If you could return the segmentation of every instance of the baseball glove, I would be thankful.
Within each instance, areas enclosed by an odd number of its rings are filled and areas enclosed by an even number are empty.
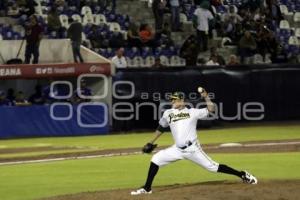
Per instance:
[[[157,146],[157,144],[148,143],[142,148],[142,152],[147,153],[151,153]]]

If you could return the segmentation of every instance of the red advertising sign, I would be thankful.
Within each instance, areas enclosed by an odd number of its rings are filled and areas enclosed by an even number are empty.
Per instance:
[[[72,63],[70,64],[36,64],[32,65],[28,64],[8,65],[0,65],[0,79],[29,79],[34,78],[36,79],[41,78],[70,77],[76,77],[82,74],[103,74],[108,76],[112,73],[110,64],[98,63]]]

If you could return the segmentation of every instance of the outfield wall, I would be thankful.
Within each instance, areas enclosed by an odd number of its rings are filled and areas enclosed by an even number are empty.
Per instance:
[[[113,104],[125,102],[130,102],[133,106],[133,112],[122,113],[121,117],[127,117],[133,114],[136,118],[126,121],[115,120],[114,125],[117,130],[137,128],[156,128],[158,116],[156,120],[152,120],[156,113],[152,107],[161,105],[166,102],[165,96],[174,91],[182,91],[188,95],[193,95],[187,99],[193,104],[195,104],[202,101],[196,91],[198,86],[202,86],[209,91],[213,100],[218,105],[222,104],[222,116],[217,116],[217,120],[224,120],[224,116],[227,117],[226,121],[243,121],[247,120],[243,114],[245,106],[250,102],[257,102],[263,104],[264,107],[263,118],[259,120],[283,120],[300,119],[300,66],[296,65],[275,65],[271,66],[238,66],[229,68],[221,67],[200,67],[178,68],[171,68],[151,69],[147,68],[129,69],[122,69],[118,70],[115,77],[115,81],[130,81],[135,89],[134,94],[131,98],[124,99],[113,97]],[[117,93],[121,95],[127,94],[131,94],[131,86],[124,84],[117,88]],[[250,117],[260,117],[262,113],[254,113],[258,106],[251,106],[246,108],[249,110],[253,109],[254,112],[249,114]],[[145,106],[136,106],[149,102],[153,105]],[[123,105],[122,109],[132,109],[129,106]],[[240,117],[236,116],[240,111]]]

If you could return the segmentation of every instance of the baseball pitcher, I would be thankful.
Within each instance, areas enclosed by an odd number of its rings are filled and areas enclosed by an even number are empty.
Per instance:
[[[172,108],[165,111],[159,122],[159,125],[155,133],[153,140],[146,144],[143,148],[143,153],[150,153],[158,146],[154,143],[163,133],[165,128],[170,127],[175,144],[168,148],[160,151],[152,156],[150,165],[146,182],[142,188],[131,192],[131,195],[149,194],[153,193],[151,188],[153,180],[159,169],[161,167],[173,162],[184,159],[187,159],[212,172],[224,173],[237,176],[242,179],[243,182],[251,184],[257,184],[257,179],[252,175],[246,171],[238,171],[226,165],[215,162],[203,151],[197,137],[197,129],[196,131],[197,120],[207,117],[210,112],[214,112],[214,105],[210,99],[207,92],[199,86],[198,91],[205,100],[208,108],[198,109],[185,107],[184,98],[182,94],[177,92],[171,95]]]

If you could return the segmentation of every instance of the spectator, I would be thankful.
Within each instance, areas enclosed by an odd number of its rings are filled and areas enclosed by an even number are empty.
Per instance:
[[[196,66],[199,52],[200,52],[200,48],[198,42],[198,41],[195,35],[190,35],[183,44],[180,50],[180,57],[184,58],[186,61],[186,65],[189,66]]]
[[[121,48],[116,51],[116,55],[112,58],[112,62],[115,67],[118,68],[127,68],[127,63],[125,57],[123,56],[124,52],[124,50],[125,49]]]
[[[151,66],[154,68],[158,68],[165,67],[161,62],[161,59],[158,57],[156,57],[155,59],[155,63]]]
[[[112,34],[112,35],[109,41],[109,44],[111,48],[119,48],[125,45],[124,39],[122,33],[115,31]]]
[[[35,93],[30,96],[29,101],[32,104],[41,105],[45,104],[46,101],[44,97],[42,92],[42,88],[41,85],[36,85],[35,89]]]
[[[95,25],[92,25],[92,27],[90,31],[87,36],[87,37],[90,41],[93,48],[107,48],[109,43],[108,39],[105,38],[105,34],[104,33],[106,32],[100,32],[102,31],[97,29],[99,28]]]
[[[166,0],[153,0],[152,6],[152,10],[154,15],[155,22],[155,26],[156,32],[160,32],[162,29],[164,14],[164,10],[166,6],[167,2]]]
[[[74,62],[78,63],[78,59],[76,58],[79,58],[79,60],[82,64],[84,61],[80,52],[80,48],[82,40],[82,34],[83,28],[81,23],[73,20],[71,17],[69,20],[70,25],[71,24],[67,32],[68,36],[71,40],[72,49],[73,53]]]
[[[236,55],[232,54],[229,56],[229,60],[227,64],[228,65],[230,66],[235,65],[239,65],[240,63],[239,64],[238,59]]]
[[[25,63],[28,64],[30,63],[31,57],[33,54],[33,64],[37,64],[39,60],[39,50],[40,42],[42,38],[43,33],[43,29],[38,23],[37,18],[35,15],[31,15],[29,19],[30,20],[29,24],[26,28],[26,36],[25,34],[26,40],[25,59]]]
[[[168,23],[166,23],[168,22],[164,23],[163,28],[161,34],[162,35],[167,36],[165,37],[171,38],[171,31]]]
[[[210,61],[206,62],[206,65],[209,66],[217,66],[221,64],[218,63],[217,56],[216,55],[212,55],[209,60]]]
[[[282,14],[279,6],[277,2],[277,0],[267,0],[266,3],[267,1],[267,6],[268,14],[267,18],[271,20],[275,20],[277,23],[278,25],[280,21],[284,19],[283,15]]]
[[[9,88],[7,91],[7,94],[6,99],[7,99],[12,102],[15,100],[15,92],[13,88]]]
[[[12,106],[12,104],[13,106],[12,101],[8,100],[10,99],[5,98],[5,94],[4,91],[0,91],[0,106]]]
[[[236,33],[238,32],[237,28],[238,30],[240,27],[240,25],[243,20],[241,16],[235,12],[235,8],[234,6],[230,6],[229,9],[229,13],[224,14],[223,17],[224,25],[223,23],[225,36],[229,37],[234,40],[236,40]]]
[[[221,65],[225,65],[225,59],[220,55],[219,54],[217,51],[217,48],[216,47],[212,47],[210,50],[210,57],[211,57],[215,56],[217,60],[217,64],[218,63]]]
[[[151,46],[153,47],[155,42],[154,39],[155,35],[153,30],[149,24],[142,24],[140,28],[140,30],[139,35],[143,45],[146,46]]]
[[[1,0],[0,3],[0,17],[6,16],[5,15],[7,7],[7,0]]]
[[[253,12],[260,7],[261,7],[262,3],[261,1],[263,0],[245,0],[247,1],[243,1],[242,6],[240,7],[248,9],[252,12]]]
[[[203,2],[200,7],[196,9],[194,13],[194,17],[193,21],[197,28],[197,33],[198,41],[202,51],[206,51],[208,48],[208,39],[209,25],[209,21],[214,19],[213,15],[212,14],[208,9],[209,6],[207,2]]]
[[[25,6],[22,13],[28,16],[29,17],[35,14],[35,6],[39,6],[38,5],[34,0],[26,0]]]
[[[80,82],[80,88],[78,87],[76,91],[74,91],[75,96],[74,94],[75,100],[74,98],[74,103],[89,102],[91,101],[91,99],[85,98],[80,98],[79,93],[79,91],[81,95],[88,96],[92,96],[92,92],[90,88],[88,88],[85,80],[83,79],[81,79]]]
[[[261,26],[259,31],[257,33],[257,49],[258,53],[262,55],[265,61],[266,54],[270,53],[271,54],[276,54],[276,50],[278,46],[278,43],[273,33],[268,29],[264,26]]]
[[[25,98],[24,93],[21,91],[19,91],[16,96],[16,98],[14,102],[14,105],[19,106],[26,106],[31,105]]]
[[[171,17],[172,31],[180,31],[180,4],[179,0],[170,0],[169,3],[170,1],[171,11]]]
[[[59,18],[59,15],[55,7],[52,7],[48,14],[47,19],[48,24],[48,28],[49,32],[54,31],[58,33],[61,38],[64,30],[64,28],[63,30],[62,25]]]
[[[59,7],[60,6],[64,7],[65,5],[65,1],[63,0],[55,0],[55,5]]]
[[[250,57],[254,55],[257,45],[255,40],[254,38],[249,31],[246,31],[243,37],[240,39],[239,44],[239,53],[241,57],[241,63],[244,64],[244,61],[246,57]]]
[[[137,24],[133,22],[131,22],[128,29],[127,36],[128,46],[131,47],[141,47],[142,45]]]

